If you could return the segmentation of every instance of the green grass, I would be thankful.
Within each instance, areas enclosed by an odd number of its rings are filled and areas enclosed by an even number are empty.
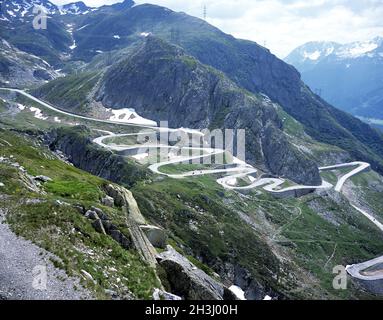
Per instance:
[[[217,272],[217,261],[230,261],[248,269],[258,281],[292,298],[303,299],[313,298],[344,299],[374,297],[359,291],[354,282],[349,282],[348,291],[338,291],[333,289],[332,284],[334,277],[332,270],[334,266],[352,264],[373,258],[381,254],[382,234],[349,205],[346,201],[338,204],[329,198],[311,195],[298,199],[276,199],[264,192],[251,192],[245,201],[235,193],[223,190],[216,183],[214,176],[203,176],[182,180],[162,179],[149,185],[136,185],[133,191],[143,213],[149,219],[169,230],[172,245],[185,253],[191,250],[200,263],[207,265],[211,272]],[[331,213],[339,223],[339,226],[328,221],[315,210]],[[239,212],[248,216],[257,226],[256,230],[239,218]],[[282,264],[273,253],[274,250],[290,258]],[[314,201],[320,209],[313,210],[310,204]],[[191,220],[198,230],[192,230],[189,225]],[[270,240],[273,245],[273,251],[269,247]],[[271,278],[278,278],[278,283],[274,282]],[[333,254],[336,245],[334,256],[330,259]]]
[[[358,194],[360,194],[363,199],[362,203],[368,206],[375,215],[383,222],[383,178],[373,171],[369,171],[355,176],[351,178],[351,180],[355,186]]]
[[[285,132],[294,136],[299,136],[304,137],[305,133],[303,125],[301,124],[292,117],[280,107],[276,108],[280,119],[281,119],[283,124],[283,128]]]
[[[0,164],[0,180],[5,186],[0,191],[9,197],[0,204],[0,208],[10,208],[7,221],[15,233],[33,242],[51,252],[58,258],[53,261],[55,265],[65,270],[67,274],[81,277],[81,270],[85,270],[92,275],[96,283],[86,280],[82,280],[82,284],[87,287],[100,299],[107,299],[104,289],[111,289],[123,295],[129,292],[139,299],[150,299],[154,288],[159,286],[154,271],[142,261],[136,251],[127,251],[111,238],[97,233],[91,225],[91,221],[79,213],[72,205],[79,204],[85,207],[96,206],[103,209],[115,225],[129,238],[129,235],[125,221],[126,218],[120,209],[103,207],[100,203],[100,198],[105,196],[102,186],[108,182],[57,160],[45,147],[37,145],[35,140],[23,137],[0,129],[0,139],[6,139],[12,146],[1,147],[0,156],[11,157],[26,168],[29,174],[38,175],[42,174],[54,179],[42,186],[46,194],[35,193],[28,190],[20,180],[20,170],[5,164]],[[61,200],[68,205],[59,205],[55,200]],[[39,199],[28,204],[25,199]],[[112,266],[116,271],[109,271]]]
[[[96,72],[86,72],[84,73],[71,75],[54,80],[34,91],[45,98],[44,99],[63,108],[67,108],[82,113],[87,113],[88,95],[99,79],[100,74]]]

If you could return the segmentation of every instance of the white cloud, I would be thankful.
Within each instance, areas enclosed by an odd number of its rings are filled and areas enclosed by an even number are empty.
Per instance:
[[[173,10],[180,11],[199,17],[203,17],[203,6],[207,6],[207,21],[226,32],[238,37],[255,41],[262,45],[266,44],[269,49],[280,57],[284,57],[294,48],[308,41],[334,41],[342,43],[370,39],[378,35],[383,36],[383,0],[312,0],[308,1],[302,0],[182,0],[135,0],[139,4],[148,2],[168,7]],[[107,3],[120,2],[111,0],[85,0],[88,5],[96,6]],[[69,2],[64,0],[55,0],[55,2]]]

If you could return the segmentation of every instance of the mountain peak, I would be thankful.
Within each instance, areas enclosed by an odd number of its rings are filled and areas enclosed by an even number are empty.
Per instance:
[[[47,0],[14,0],[12,1],[3,1],[0,4],[0,21],[8,21],[19,20],[23,21],[27,17],[32,15],[33,8],[36,6],[40,6],[44,7],[48,14],[54,14],[58,13],[58,7],[49,1]]]
[[[122,2],[120,2],[112,5],[112,7],[116,8],[117,9],[123,10],[124,9],[128,9],[134,6],[135,4],[136,3],[132,0],[125,0]]]
[[[81,14],[85,14],[93,10],[95,10],[95,8],[89,7],[83,2],[81,1],[77,1],[79,2],[75,2],[63,5],[64,6],[60,7],[60,14],[72,14],[76,15]]]
[[[383,37],[377,36],[371,40],[354,42],[345,44],[341,44],[334,42],[309,42],[293,50],[285,59],[286,62],[296,65],[305,64],[316,64],[324,59],[328,58],[336,60],[346,60],[362,58],[381,58],[380,54],[382,50],[379,50],[383,43]]]

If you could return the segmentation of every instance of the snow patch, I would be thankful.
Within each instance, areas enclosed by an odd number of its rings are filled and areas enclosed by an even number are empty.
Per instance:
[[[13,11],[7,10],[8,15],[13,16],[11,17],[16,17],[16,15]]]
[[[239,300],[246,300],[244,291],[239,287],[234,285],[233,285],[228,289],[233,293],[234,293]]]
[[[144,125],[157,126],[156,122],[142,117],[137,114],[134,109],[131,109],[126,108],[122,109],[108,109],[113,115],[108,119],[111,121],[127,123],[138,124]]]
[[[113,38],[116,39],[120,39],[120,36],[118,35],[114,35]]]
[[[139,34],[141,35],[140,36],[147,37],[152,34],[149,32],[150,33],[146,32],[143,32]]]
[[[378,44],[373,42],[359,42],[352,44],[349,46],[345,46],[345,48],[338,53],[337,54],[339,57],[344,58],[357,58],[365,55],[373,51],[377,48],[378,48]]]
[[[305,51],[303,54],[305,59],[309,59],[314,61],[318,60],[321,56],[321,52],[318,50],[314,51],[316,52],[309,53]]]
[[[203,136],[203,133],[201,131],[194,129],[186,128],[180,127],[182,128],[177,129],[177,131],[180,131],[185,133],[194,135]]]
[[[23,111],[23,110],[27,109],[25,108],[27,107],[19,103],[17,105],[19,110]]]
[[[73,40],[73,44],[70,46],[68,47],[72,50],[73,50],[77,47],[76,42],[77,41]]]
[[[43,116],[41,109],[34,107],[30,107],[30,111],[33,112],[34,112],[34,117],[38,119],[45,120],[49,119],[48,118]]]

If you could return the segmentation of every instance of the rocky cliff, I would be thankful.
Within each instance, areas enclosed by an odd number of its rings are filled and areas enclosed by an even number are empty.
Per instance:
[[[23,87],[31,85],[40,85],[50,80],[57,78],[58,74],[47,62],[40,58],[17,49],[8,42],[0,37],[0,86],[4,86]]]
[[[169,126],[174,128],[185,127],[201,129],[209,128],[246,129],[247,160],[251,163],[265,168],[274,174],[287,177],[299,183],[319,184],[321,181],[316,164],[307,158],[292,145],[288,141],[282,130],[282,123],[278,116],[274,106],[268,99],[246,92],[240,88],[222,73],[210,67],[204,65],[194,58],[188,55],[181,49],[157,38],[150,36],[125,59],[111,67],[104,75],[100,81],[94,99],[109,108],[133,108],[142,116],[158,121],[169,121]]]
[[[69,128],[61,128],[52,131],[46,134],[45,139],[51,150],[56,151],[61,151],[76,167],[108,180],[130,187],[137,181],[143,178],[147,175],[146,171],[130,164],[126,158],[112,153],[103,149],[98,148],[94,145],[89,137],[90,133],[90,129],[80,126],[73,129]]]

